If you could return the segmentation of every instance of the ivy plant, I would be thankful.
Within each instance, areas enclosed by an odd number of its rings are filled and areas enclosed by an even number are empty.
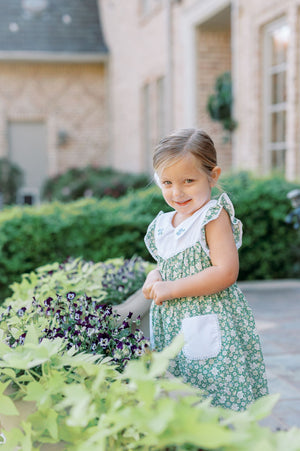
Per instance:
[[[217,77],[215,85],[215,92],[209,96],[207,103],[207,110],[213,120],[221,122],[222,125],[225,130],[231,132],[237,127],[237,122],[233,119],[232,114],[232,107],[233,101],[231,76],[230,72],[226,72]]]

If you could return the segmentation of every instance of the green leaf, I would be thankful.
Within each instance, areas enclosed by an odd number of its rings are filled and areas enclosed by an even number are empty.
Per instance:
[[[85,427],[88,423],[90,419],[93,415],[94,410],[94,406],[90,407],[92,403],[92,395],[83,384],[72,384],[64,388],[65,399],[59,403],[58,408],[61,409],[68,407],[71,407],[68,417],[66,421],[69,426],[80,426]]]
[[[19,413],[13,402],[10,398],[10,397],[3,394],[0,394],[0,414],[11,416],[15,415],[19,415]]]
[[[30,324],[26,326],[27,334],[26,333],[25,343],[27,344],[32,343],[30,344],[38,345],[39,344],[40,330],[35,326],[31,324]]]
[[[22,444],[24,440],[24,436],[21,430],[17,428],[13,428],[8,431],[2,430],[1,432],[4,436],[6,441],[5,443],[1,443],[1,451],[13,451],[17,449],[22,449],[22,451],[23,451],[23,448],[20,448],[18,445]]]
[[[24,401],[29,401],[42,402],[45,395],[46,391],[40,382],[34,381],[29,383],[26,387],[26,394],[24,397]]]
[[[57,442],[58,438],[58,425],[57,423],[58,415],[56,411],[52,409],[45,410],[39,410],[28,417],[27,421],[31,422],[35,437],[41,442],[49,442],[49,437],[54,440],[50,440],[53,443]]]
[[[273,408],[278,401],[280,397],[280,394],[271,394],[273,395],[268,395],[260,398],[250,405],[248,409],[248,412],[254,419],[259,420],[268,416],[271,412]]]
[[[149,377],[156,377],[164,374],[168,367],[170,359],[174,358],[180,351],[184,344],[184,338],[182,333],[174,339],[170,345],[161,352],[154,352],[149,373]]]

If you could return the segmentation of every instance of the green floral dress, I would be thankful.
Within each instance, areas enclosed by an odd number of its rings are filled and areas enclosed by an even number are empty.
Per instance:
[[[243,410],[254,400],[268,393],[264,362],[260,342],[252,312],[243,294],[237,286],[235,283],[228,288],[213,295],[197,297],[189,297],[165,301],[161,307],[152,302],[150,313],[151,347],[159,352],[168,345],[177,334],[183,333],[185,340],[184,347],[175,359],[170,362],[170,372],[184,381],[202,389],[205,395],[211,397],[212,404],[235,410]],[[227,212],[231,220],[235,241],[238,248],[241,244],[242,234],[242,223],[234,217],[234,208],[227,194],[223,193],[218,200],[212,200],[192,216],[184,221],[175,229],[172,225],[172,218],[175,212],[160,213],[149,226],[145,239],[146,246],[157,262],[163,280],[173,280],[197,273],[211,265],[205,234],[205,226],[208,222],[217,218],[223,207]]]

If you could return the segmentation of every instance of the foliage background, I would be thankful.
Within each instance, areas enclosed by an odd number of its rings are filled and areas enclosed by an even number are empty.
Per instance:
[[[9,295],[8,285],[19,280],[22,274],[45,264],[64,260],[69,256],[82,258],[96,262],[116,257],[130,258],[134,255],[138,255],[145,259],[151,260],[143,240],[148,225],[160,210],[169,210],[156,185],[127,194],[119,199],[108,198],[98,199],[83,199],[66,204],[56,202],[35,207],[10,207],[0,213],[0,296],[2,300]],[[225,177],[221,180],[222,188],[230,195],[236,210],[236,216],[241,219],[244,225],[244,234],[243,245],[240,251],[240,280],[291,278],[300,276],[299,258],[300,236],[291,225],[285,223],[285,218],[291,209],[290,203],[286,196],[289,191],[300,186],[294,183],[290,183],[279,177],[257,179],[245,172]]]
[[[44,184],[42,196],[44,200],[49,201],[57,200],[63,202],[69,202],[84,197],[92,197],[101,198],[105,196],[110,196],[116,198],[120,197],[130,190],[145,187],[149,182],[149,176],[145,174],[131,174],[118,171],[108,168],[101,168],[90,166],[82,168],[71,168],[64,173],[48,179]]]

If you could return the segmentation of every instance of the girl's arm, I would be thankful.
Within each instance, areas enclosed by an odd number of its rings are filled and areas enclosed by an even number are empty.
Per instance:
[[[214,294],[232,285],[236,280],[238,275],[239,267],[238,253],[234,239],[229,216],[223,208],[218,218],[209,222],[206,226],[206,238],[210,254],[212,266],[201,271],[194,275],[172,281],[159,281],[154,283],[150,292],[150,296],[159,306],[164,301],[176,298],[199,296]]]

